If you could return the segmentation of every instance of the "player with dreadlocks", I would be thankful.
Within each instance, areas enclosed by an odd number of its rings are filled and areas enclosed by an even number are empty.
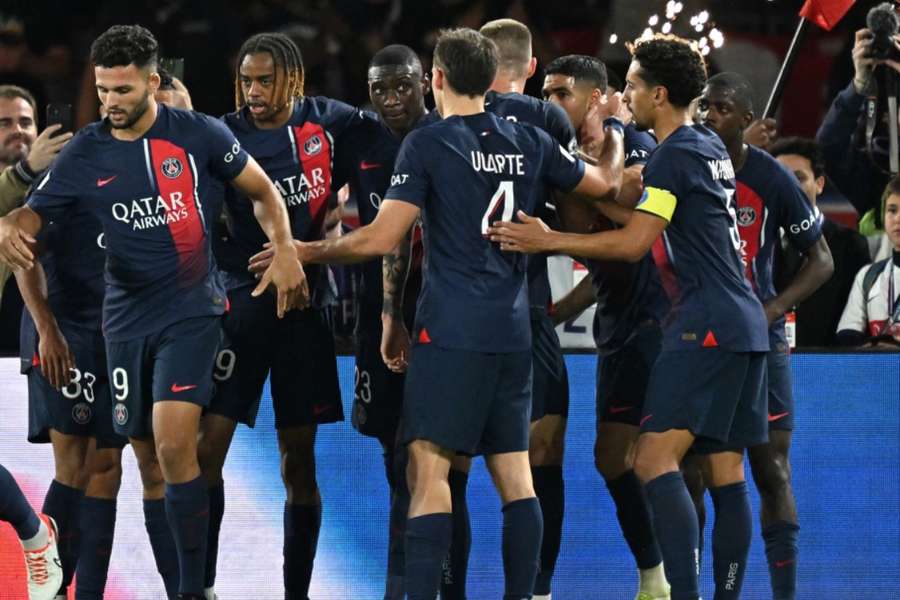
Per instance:
[[[326,271],[320,266],[304,267],[309,281],[311,305],[308,309],[289,313],[281,321],[269,317],[274,296],[250,297],[256,281],[247,271],[248,258],[262,250],[267,241],[254,218],[252,205],[239,193],[229,189],[225,201],[230,223],[230,240],[221,262],[231,307],[224,323],[226,343],[218,357],[214,376],[218,387],[212,406],[204,418],[200,460],[210,488],[210,521],[206,587],[207,597],[212,598],[219,528],[224,510],[222,468],[237,422],[253,426],[266,379],[271,373],[271,390],[287,501],[284,508],[284,581],[287,599],[307,599],[321,521],[321,501],[315,475],[314,443],[318,425],[344,420],[333,340],[324,309],[331,301]],[[256,158],[279,191],[289,214],[294,240],[308,241],[322,239],[329,196],[343,186],[351,172],[334,153],[344,133],[367,118],[359,111],[343,103],[326,98],[304,97],[304,69],[300,51],[290,38],[280,33],[260,33],[248,38],[238,53],[235,88],[237,110],[223,119],[245,149]]]

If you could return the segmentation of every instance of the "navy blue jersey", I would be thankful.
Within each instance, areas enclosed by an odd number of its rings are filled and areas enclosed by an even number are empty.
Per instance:
[[[701,125],[679,127],[652,154],[643,172],[644,192],[636,209],[659,216],[670,223],[653,252],[666,291],[672,303],[672,308],[664,323],[664,350],[710,346],[718,346],[730,351],[767,351],[769,347],[766,319],[761,305],[744,276],[734,199],[735,187],[733,166],[723,144],[715,133]]]
[[[235,178],[244,168],[249,157],[225,126],[209,116],[159,105],[157,119],[141,139],[129,142],[115,139],[106,120],[86,126],[65,147],[27,202],[47,223],[61,220],[70,210],[85,207],[102,223],[107,252],[103,328],[108,341],[120,341],[143,337],[183,319],[221,314],[225,308],[225,295],[218,278],[210,241],[211,209],[207,204],[212,179],[226,181]]]
[[[573,151],[576,145],[576,134],[570,120],[564,110],[553,103],[518,93],[501,93],[490,91],[485,95],[485,110],[509,121],[532,125],[546,132],[567,150]],[[528,272],[528,284],[530,305],[537,314],[546,314],[551,302],[551,293],[547,271],[547,255],[536,254],[529,257]],[[537,206],[537,215],[552,222],[556,215],[550,210],[551,199],[548,194]],[[427,119],[432,122],[440,118],[435,110]]]
[[[656,266],[649,253],[637,263],[614,261],[585,260],[588,269],[597,303],[593,325],[594,339],[599,355],[607,355],[620,349],[633,336],[639,324],[650,321],[661,323],[670,308],[669,301],[663,290]],[[637,130],[632,123],[625,128],[624,143],[626,167],[645,164],[656,145],[656,140],[650,134]]]
[[[737,175],[737,220],[742,246],[742,255],[746,275],[760,301],[765,303],[776,295],[772,271],[774,250],[780,239],[779,229],[783,230],[790,244],[800,252],[804,252],[821,238],[821,217],[816,215],[792,173],[766,152],[748,145],[748,155],[745,163]],[[783,316],[770,326],[770,338],[773,343],[786,343]]]
[[[527,261],[522,254],[501,251],[498,244],[490,242],[485,236],[492,222],[512,219],[518,210],[533,214],[539,202],[543,202],[548,185],[570,192],[578,184],[584,173],[584,164],[572,156],[544,131],[527,125],[517,125],[487,112],[466,116],[453,116],[410,133],[403,142],[387,198],[410,202],[422,209],[425,243],[425,276],[417,310],[415,330],[420,341],[430,340],[443,347],[482,352],[514,352],[527,350],[531,343],[528,295],[525,276]]]
[[[291,117],[285,125],[276,129],[257,128],[246,107],[222,117],[242,146],[260,165],[272,181],[285,203],[289,216],[293,238],[304,241],[320,240],[324,235],[324,222],[328,207],[328,197],[343,186],[349,176],[349,168],[340,168],[335,163],[335,147],[346,130],[364,119],[360,111],[339,101],[320,97],[306,97],[296,101]],[[250,257],[259,252],[268,239],[254,216],[252,202],[235,190],[228,189],[225,200],[230,220],[229,281],[239,285],[250,284],[254,279],[245,269]],[[328,303],[326,270],[323,266],[304,265],[309,283],[313,304],[320,307]]]

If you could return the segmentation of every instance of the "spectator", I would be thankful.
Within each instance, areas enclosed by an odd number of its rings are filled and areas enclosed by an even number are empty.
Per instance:
[[[900,177],[894,177],[888,184],[885,191],[883,222],[886,234],[893,247],[892,256],[864,267],[857,274],[846,306],[837,328],[837,341],[843,345],[859,346],[865,343],[897,349],[900,342]]]
[[[876,164],[866,147],[865,136],[857,133],[860,119],[864,117],[867,96],[875,93],[875,80],[874,75],[876,68],[900,70],[900,64],[893,61],[882,61],[868,57],[873,38],[868,28],[856,31],[856,41],[852,51],[854,78],[846,88],[838,94],[825,117],[816,137],[824,154],[826,171],[841,192],[845,195],[861,216],[859,231],[865,235],[873,235],[882,229],[881,217],[882,211],[877,209],[880,193],[890,178],[890,174]],[[876,138],[872,146],[888,147],[886,141],[881,145]]]
[[[832,254],[834,265],[834,272],[831,278],[810,296],[796,307],[796,334],[798,347],[817,347],[833,345],[836,328],[852,285],[854,276],[862,266],[869,262],[868,246],[863,236],[826,218],[822,225],[823,234]],[[810,204],[815,208],[817,197],[821,194],[825,184],[824,160],[820,148],[813,140],[798,138],[783,138],[771,145],[769,152],[796,176]],[[776,249],[776,288],[781,290],[801,266],[803,257],[791,248],[782,246]]]

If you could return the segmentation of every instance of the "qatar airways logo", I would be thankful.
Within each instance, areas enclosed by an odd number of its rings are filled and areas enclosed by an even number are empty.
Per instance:
[[[274,185],[281,195],[288,207],[298,206],[325,197],[328,192],[323,168],[313,168],[310,173],[310,178],[304,173],[283,178],[272,181]]]
[[[112,205],[112,215],[116,220],[131,226],[133,230],[143,230],[160,226],[165,226],[189,218],[189,213],[181,192],[176,191],[169,193],[166,198],[161,195],[143,198],[124,203],[116,203]]]

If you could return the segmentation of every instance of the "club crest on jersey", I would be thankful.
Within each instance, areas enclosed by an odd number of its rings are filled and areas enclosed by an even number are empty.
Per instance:
[[[182,173],[183,167],[181,162],[177,158],[171,157],[163,160],[161,167],[161,171],[164,176],[171,179],[175,179]]]
[[[92,412],[90,406],[84,402],[79,402],[73,406],[72,413],[72,417],[75,422],[80,425],[85,425],[91,420]]]
[[[316,155],[320,153],[323,147],[323,143],[319,135],[314,135],[304,142],[303,148],[306,155],[311,157]]]
[[[743,227],[747,227],[755,223],[757,218],[757,214],[754,208],[750,206],[746,206],[737,208],[737,220],[739,225]]]
[[[115,421],[119,426],[123,425],[127,422],[129,417],[127,407],[121,403],[117,403],[114,408],[114,415]]]

